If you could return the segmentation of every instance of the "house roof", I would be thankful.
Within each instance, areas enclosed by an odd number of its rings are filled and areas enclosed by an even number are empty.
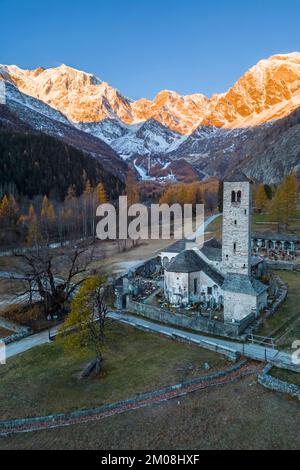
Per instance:
[[[225,278],[223,285],[223,290],[238,293],[252,295],[258,295],[264,292],[269,288],[267,286],[256,279],[252,277],[242,274],[228,273]]]
[[[185,250],[174,258],[166,269],[167,272],[186,273],[198,272],[202,271],[206,274],[215,282],[220,286],[223,284],[224,278],[222,274],[217,271],[207,263],[193,250]]]

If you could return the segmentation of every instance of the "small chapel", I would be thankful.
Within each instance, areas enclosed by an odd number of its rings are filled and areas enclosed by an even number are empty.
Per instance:
[[[267,306],[268,294],[268,286],[259,280],[263,270],[262,268],[263,260],[257,256],[252,256],[251,243],[252,211],[252,182],[243,172],[237,172],[224,181],[223,208],[222,244],[214,239],[207,240],[201,248],[188,241],[181,240],[159,254],[164,268],[164,294],[166,301],[176,306],[186,307],[199,303],[207,303],[213,308],[224,308],[224,322],[238,322],[253,314],[257,317],[262,310]]]

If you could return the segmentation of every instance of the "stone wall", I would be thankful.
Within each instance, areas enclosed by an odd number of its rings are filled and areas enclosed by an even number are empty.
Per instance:
[[[224,317],[225,321],[229,321],[233,318],[238,321],[241,321],[252,313],[257,311],[257,300],[255,296],[224,290]]]
[[[66,421],[70,421],[79,418],[84,418],[90,416],[105,414],[114,414],[114,410],[119,413],[126,410],[135,409],[139,403],[144,406],[148,400],[160,398],[164,400],[174,397],[173,392],[178,392],[178,396],[182,396],[189,392],[190,387],[194,388],[197,384],[210,386],[215,383],[218,379],[227,378],[226,383],[235,381],[237,374],[244,375],[243,371],[246,361],[242,361],[232,365],[224,370],[218,371],[214,373],[162,388],[154,390],[149,392],[141,393],[130,398],[88,409],[84,409],[38,417],[6,420],[0,420],[0,434],[3,435],[26,429],[32,431],[39,429],[39,423],[44,427],[54,427],[59,424],[64,425]]]
[[[189,273],[178,273],[165,271],[164,278],[165,297],[168,299],[171,304],[179,305],[183,305],[187,306],[190,302],[189,295]]]
[[[126,307],[129,312],[135,313],[143,317],[166,324],[171,325],[181,328],[185,328],[215,335],[233,338],[237,338],[242,332],[246,328],[247,324],[243,323],[228,324],[204,318],[199,315],[190,316],[178,313],[173,313],[167,310],[147,304],[132,301],[131,296],[127,296],[127,303]]]
[[[275,297],[276,297],[274,302],[270,308],[269,307],[266,313],[265,318],[269,318],[280,306],[286,299],[288,294],[288,285],[283,282],[281,278],[277,275],[273,274],[271,278],[271,287],[274,293]]]
[[[286,300],[288,292],[288,287],[281,279],[278,275],[273,273],[271,277],[270,284],[270,288],[274,296],[275,296],[275,300],[272,305],[267,308],[264,314],[259,316],[252,324],[249,324],[249,326],[245,332],[248,335],[252,334],[260,327],[263,322],[276,312],[282,303]],[[275,332],[271,332],[271,336],[274,336]]]
[[[266,262],[267,266],[268,269],[273,270],[292,270],[296,269],[296,265],[293,262],[281,261],[280,260],[274,261],[267,260]]]
[[[270,375],[269,373],[272,367],[269,363],[264,369],[258,378],[258,382],[266,388],[275,391],[282,393],[287,394],[300,400],[300,387],[294,384],[288,383]]]
[[[13,334],[12,335],[5,338],[2,338],[2,341],[6,344],[8,344],[12,342],[17,341],[26,337],[32,333],[31,329],[28,327],[22,326],[15,323],[7,320],[1,317],[0,318],[0,327],[13,332]]]

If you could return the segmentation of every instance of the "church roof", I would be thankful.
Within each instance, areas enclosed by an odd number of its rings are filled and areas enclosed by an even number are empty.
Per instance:
[[[162,252],[175,253],[181,253],[184,249],[185,251],[186,244],[186,240],[182,239],[184,240],[179,240],[174,243],[170,246],[163,249]]]
[[[211,238],[205,242],[201,250],[201,251],[209,260],[216,261],[221,261],[222,259],[222,245],[219,241],[214,238]]]
[[[202,271],[206,274],[215,282],[220,286],[223,284],[224,278],[222,274],[217,271],[207,263],[193,250],[185,250],[174,258],[166,269],[167,272],[186,273],[198,272]]]
[[[264,292],[268,289],[268,286],[262,283],[256,279],[243,274],[227,273],[225,280],[223,284],[223,290],[239,293],[251,295],[258,295]]]
[[[241,170],[236,170],[226,177],[225,178],[224,182],[247,182],[252,183],[252,180],[246,176],[244,172]]]
[[[202,261],[200,257],[196,254],[194,250],[184,250],[174,258],[166,269],[169,272],[176,272],[187,273],[200,271],[202,266]]]
[[[215,238],[214,239],[213,237],[208,240],[204,242],[204,246],[206,247],[217,248],[222,248],[222,243]]]

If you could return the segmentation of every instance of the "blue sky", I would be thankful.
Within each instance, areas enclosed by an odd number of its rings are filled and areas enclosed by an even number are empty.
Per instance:
[[[7,64],[13,63],[25,68],[46,67],[56,66],[63,63],[91,72],[120,90],[123,94],[135,99],[142,97],[152,98],[160,89],[172,89],[184,94],[201,92],[209,96],[214,93],[226,91],[247,69],[261,59],[276,53],[285,53],[300,50],[300,0],[205,0],[106,0],[38,0],[0,0],[1,30],[0,53],[0,63]]]

